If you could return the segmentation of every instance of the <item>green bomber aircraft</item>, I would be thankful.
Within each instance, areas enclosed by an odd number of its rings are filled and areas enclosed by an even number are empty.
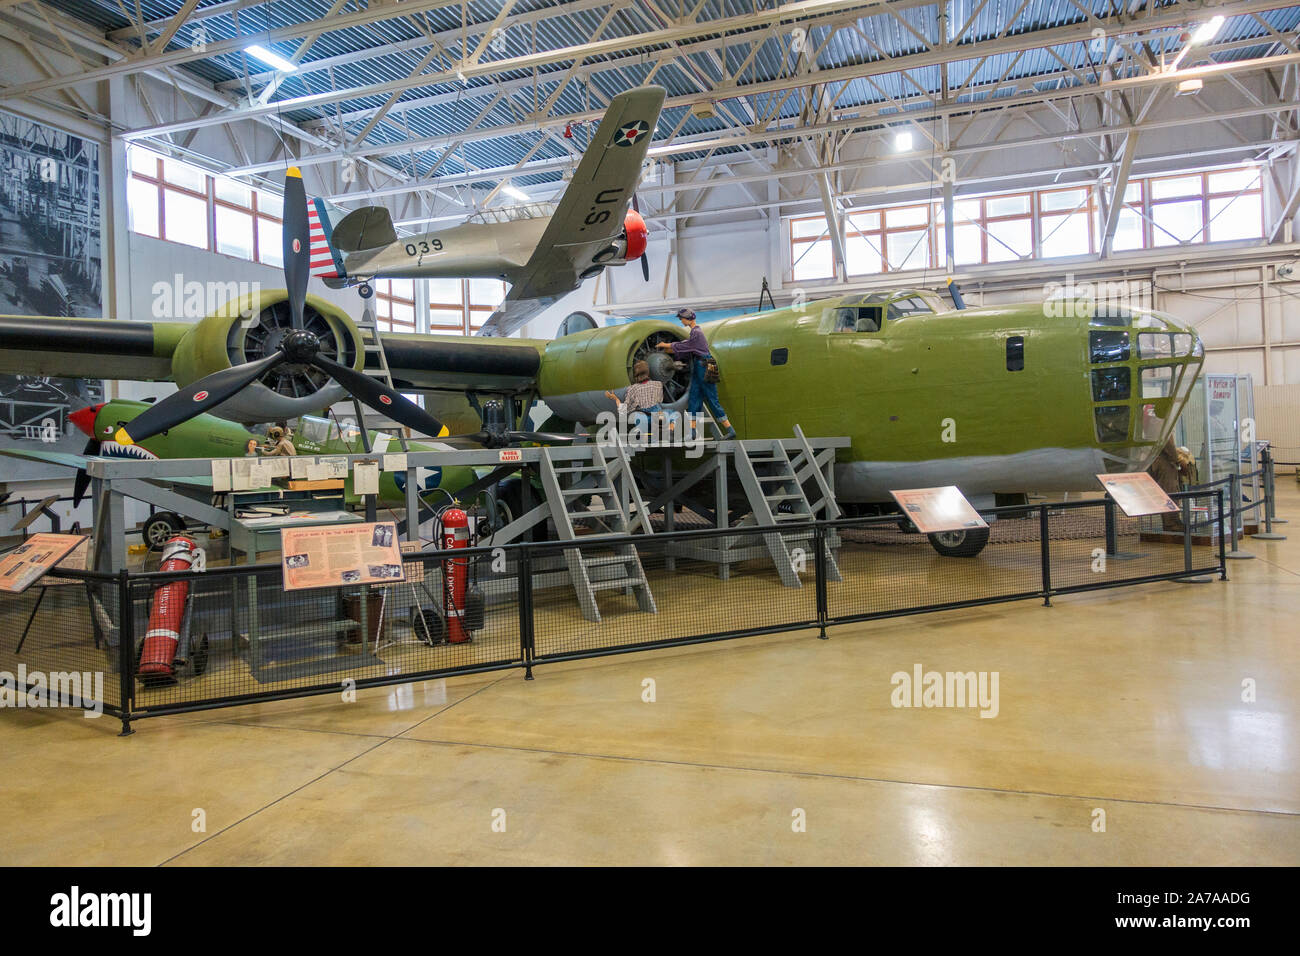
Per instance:
[[[1026,493],[1094,489],[1098,473],[1142,470],[1168,439],[1205,358],[1197,335],[1161,312],[1074,300],[953,310],[929,291],[899,290],[892,293],[844,296],[712,322],[702,327],[721,370],[720,397],[740,438],[783,437],[798,423],[808,435],[848,435],[852,445],[838,454],[835,494],[848,513],[892,508],[889,490],[955,484],[979,507],[1021,501]],[[475,405],[492,398],[503,400],[513,426],[537,398],[562,420],[588,424],[614,407],[603,392],[627,386],[633,362],[645,358],[677,407],[684,405],[688,374],[654,345],[686,337],[684,327],[664,320],[642,320],[581,331],[552,340],[382,333],[382,340],[397,390],[424,393],[432,431],[468,432],[481,425]],[[264,290],[196,323],[0,316],[0,372],[98,378],[169,381],[188,389],[207,376],[265,356],[273,344],[302,333],[288,322],[285,290]],[[246,423],[285,420],[314,412],[344,397],[337,385],[291,355],[217,408],[222,416]],[[339,307],[307,295],[302,323],[323,357],[358,372],[370,360],[355,324]],[[975,553],[984,539],[936,547],[948,553]]]

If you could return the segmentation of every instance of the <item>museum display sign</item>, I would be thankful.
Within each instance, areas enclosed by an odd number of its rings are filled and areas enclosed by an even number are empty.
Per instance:
[[[293,528],[281,530],[283,583],[284,591],[358,584],[389,584],[406,580],[395,522]]]
[[[986,523],[955,485],[935,488],[896,490],[890,492],[902,511],[921,533],[929,534],[988,527]]]
[[[1126,516],[1133,517],[1179,511],[1178,507],[1171,499],[1168,492],[1162,489],[1147,472],[1116,474],[1099,474],[1098,478]]]
[[[22,592],[35,583],[67,556],[87,540],[84,536],[77,534],[38,533],[33,535],[13,550],[0,559],[0,591],[17,594]]]

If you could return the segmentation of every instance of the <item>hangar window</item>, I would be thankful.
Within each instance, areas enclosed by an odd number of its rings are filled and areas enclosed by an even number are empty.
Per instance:
[[[795,280],[832,278],[834,274],[832,244],[825,216],[793,219],[790,223],[792,275]]]
[[[1038,194],[1040,213],[1041,256],[1045,258],[1085,255],[1094,251],[1092,228],[1093,193],[1089,188],[1043,191]]]
[[[415,331],[415,305],[414,280],[398,280],[374,280],[371,284],[375,292],[375,304],[376,324],[379,329],[385,331]]]
[[[1024,336],[1012,336],[1007,338],[1005,347],[1006,355],[1006,370],[1013,372],[1024,370]]]
[[[1090,362],[1095,364],[1128,361],[1130,355],[1129,338],[1129,332],[1090,331]]]
[[[435,333],[469,334],[481,327],[505,298],[506,283],[495,279],[430,279],[425,281],[428,312],[428,329]]]
[[[1127,400],[1131,393],[1131,370],[1125,366],[1092,370],[1092,392],[1094,401],[1102,402]]]
[[[274,194],[251,188],[228,178],[210,175],[203,170],[134,145],[127,151],[130,174],[127,185],[129,227],[133,232],[272,266],[281,266],[282,199]]]
[[[1130,408],[1125,404],[1115,406],[1103,406],[1095,408],[1095,415],[1097,438],[1100,443],[1113,443],[1127,441],[1129,428],[1130,414]]]

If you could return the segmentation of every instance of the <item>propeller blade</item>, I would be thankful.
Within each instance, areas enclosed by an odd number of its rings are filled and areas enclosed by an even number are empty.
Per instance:
[[[292,326],[295,330],[303,328],[305,296],[310,275],[310,243],[306,194],[300,171],[297,167],[290,167],[286,173],[283,203],[283,222],[282,243],[283,267],[288,291]]]
[[[639,213],[639,205],[637,195],[634,191],[631,199],[631,203],[633,210]]]
[[[524,431],[510,431],[508,436],[513,440],[554,443],[570,443],[576,440],[578,436],[570,434]]]
[[[310,363],[328,374],[364,404],[398,422],[420,433],[436,438],[444,427],[442,423],[424,411],[404,396],[386,386],[373,377],[356,371],[317,354]]]
[[[73,503],[74,507],[78,506],[83,499],[90,484],[90,477],[83,467],[77,471],[74,482],[73,493]],[[98,455],[100,450],[100,442],[92,437],[87,443],[82,454],[88,456]]]
[[[150,407],[117,430],[114,439],[120,444],[129,445],[146,439],[191,419],[220,404],[273,368],[287,360],[284,352],[278,351],[267,358],[222,370],[205,377]]]
[[[648,253],[643,253],[640,259],[643,276],[644,281],[649,281],[650,276],[648,262]]]

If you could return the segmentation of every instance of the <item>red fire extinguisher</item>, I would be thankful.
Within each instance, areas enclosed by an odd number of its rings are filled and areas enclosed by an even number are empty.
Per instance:
[[[169,678],[174,676],[174,662],[180,635],[180,629],[190,586],[189,581],[177,580],[160,586],[154,592],[148,630],[143,644],[139,672],[142,677]],[[180,535],[170,538],[165,546],[159,570],[165,572],[185,571],[191,569],[197,559],[198,549],[196,542],[188,537]]]
[[[444,615],[447,623],[448,643],[463,643],[470,639],[465,626],[465,610],[468,585],[468,559],[456,558],[444,561],[443,573],[444,585]],[[443,541],[443,550],[468,548],[470,534],[467,514],[459,508],[451,508],[442,513]]]

